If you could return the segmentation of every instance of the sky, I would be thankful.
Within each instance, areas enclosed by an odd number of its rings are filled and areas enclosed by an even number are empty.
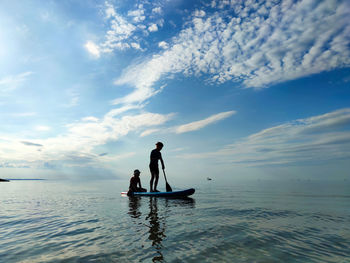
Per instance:
[[[169,181],[181,183],[202,181],[208,176],[217,180],[231,180],[247,178],[349,179],[350,154],[350,2],[345,0],[302,0],[298,1],[282,0],[235,0],[190,1],[186,0],[130,1],[64,0],[56,1],[26,0],[22,1],[0,1],[0,178],[107,178],[128,179],[134,169],[141,169],[141,178],[149,180],[149,154],[159,140],[165,144],[162,152]]]

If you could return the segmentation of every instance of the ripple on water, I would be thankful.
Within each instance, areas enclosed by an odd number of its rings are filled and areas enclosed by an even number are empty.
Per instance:
[[[8,200],[6,194],[0,193],[0,197],[6,201],[1,203],[0,226],[0,262],[114,262],[278,262],[345,262],[350,256],[350,216],[344,198],[328,196],[319,201],[314,195],[303,195],[298,192],[286,195],[278,188],[280,192],[261,191],[255,186],[245,186],[244,191],[237,187],[231,193],[226,189],[205,189],[205,196],[200,190],[189,200],[173,200],[149,198],[128,199],[120,197],[118,191],[106,184],[89,188],[70,186],[54,187],[47,184],[36,189],[36,184],[32,184],[30,189],[23,183],[24,196],[21,192],[13,193]],[[312,206],[304,205],[309,202]]]

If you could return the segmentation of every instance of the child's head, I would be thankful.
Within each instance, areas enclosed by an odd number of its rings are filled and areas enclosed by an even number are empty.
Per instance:
[[[134,176],[140,177],[138,176],[140,176],[140,172],[137,168],[135,171],[134,169]]]

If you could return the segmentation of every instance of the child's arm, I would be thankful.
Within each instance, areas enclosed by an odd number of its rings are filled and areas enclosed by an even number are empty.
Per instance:
[[[141,181],[139,177],[138,183],[140,188],[142,188],[141,183]]]

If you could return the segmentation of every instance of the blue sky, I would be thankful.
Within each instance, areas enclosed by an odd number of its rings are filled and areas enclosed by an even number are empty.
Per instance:
[[[348,177],[350,150],[350,5],[348,1],[257,1],[92,1],[65,0],[61,1],[1,1],[0,9],[0,172],[2,177],[88,178],[128,178],[134,169],[140,169],[145,180],[149,178],[148,171],[149,154],[158,140],[164,143],[163,155],[168,173],[173,181],[196,181],[209,176],[222,179],[253,178],[303,178],[342,179]]]

